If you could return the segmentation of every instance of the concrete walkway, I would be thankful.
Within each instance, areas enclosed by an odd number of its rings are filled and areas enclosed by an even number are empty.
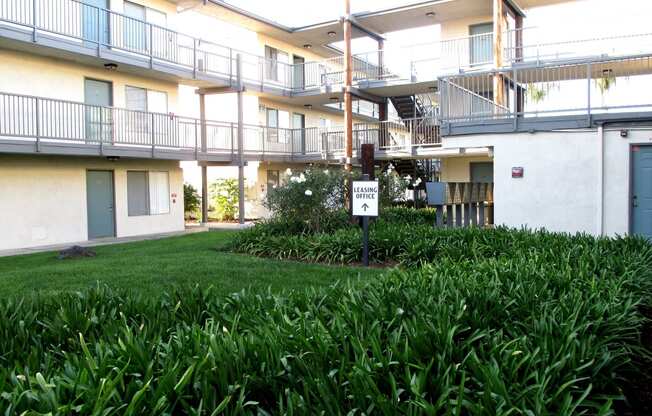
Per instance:
[[[253,226],[253,222],[242,225],[235,223],[210,223],[206,225],[193,224],[187,225],[185,230],[177,232],[153,234],[136,236],[115,238],[115,237],[62,244],[50,245],[28,248],[5,250],[0,250],[0,257],[3,257],[53,251],[59,251],[77,245],[84,247],[90,247],[150,240],[155,240],[201,232],[228,230],[233,231]]]

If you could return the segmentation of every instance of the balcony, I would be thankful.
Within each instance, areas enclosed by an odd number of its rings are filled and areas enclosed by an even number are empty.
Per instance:
[[[547,130],[554,129],[592,127],[595,122],[652,118],[652,99],[641,91],[648,91],[652,83],[652,55],[623,58],[604,58],[597,60],[584,60],[511,67],[507,69],[446,77],[440,80],[442,130],[444,135],[457,134]]]
[[[42,154],[194,160],[233,162],[237,160],[238,146],[238,123],[207,120],[205,125],[199,119],[167,114],[136,111],[112,107],[104,107],[69,101],[5,93],[0,93],[0,153]],[[315,127],[302,129],[288,129],[244,124],[243,129],[243,155],[248,161],[338,161],[344,156],[344,129]],[[375,143],[378,159],[400,156],[411,157],[414,153],[438,149],[441,144],[438,121],[433,118],[421,118],[399,122],[384,122],[356,124],[353,131],[355,153],[363,143]],[[205,128],[206,143],[201,138]]]

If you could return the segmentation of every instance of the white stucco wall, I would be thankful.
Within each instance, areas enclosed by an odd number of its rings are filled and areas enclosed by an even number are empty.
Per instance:
[[[88,239],[86,188],[86,173],[87,169],[112,170],[114,174],[116,232],[118,237],[179,231],[184,230],[183,203],[183,175],[178,162],[170,161],[130,160],[109,161],[98,158],[0,155],[0,250],[84,241]],[[127,210],[127,170],[169,171],[170,188],[170,213],[150,216],[129,217]]]
[[[495,187],[494,191],[495,211],[495,223],[514,227],[545,228],[552,231],[602,233],[606,235],[627,234],[629,230],[630,144],[652,144],[652,129],[630,129],[628,139],[620,138],[620,128],[606,128],[604,135],[604,199],[600,199],[600,137],[597,129],[534,133],[470,135],[443,138],[444,147],[470,147],[493,146]],[[520,179],[511,178],[511,167],[524,167],[524,177]],[[602,219],[600,213],[600,203],[603,208]]]

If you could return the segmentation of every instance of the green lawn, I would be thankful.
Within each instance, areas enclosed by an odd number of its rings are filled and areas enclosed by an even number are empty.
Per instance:
[[[215,251],[231,237],[234,232],[214,231],[164,239],[95,247],[98,257],[69,260],[58,260],[54,252],[0,258],[0,296],[27,295],[39,291],[45,292],[72,291],[94,286],[99,282],[117,288],[126,288],[155,294],[178,285],[197,284],[216,287],[220,293],[226,294],[236,292],[246,288],[281,290],[303,288],[310,286],[327,285],[342,279],[367,279],[381,275],[382,270],[307,264],[285,261],[280,261]]]

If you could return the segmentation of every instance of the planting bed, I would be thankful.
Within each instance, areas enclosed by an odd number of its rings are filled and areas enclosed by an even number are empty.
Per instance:
[[[645,240],[633,238],[606,239],[506,230],[432,230],[419,219],[407,224],[376,224],[372,237],[376,259],[395,259],[404,265],[366,283],[341,283],[325,288],[298,290],[284,294],[256,291],[218,297],[212,289],[180,289],[156,297],[103,288],[59,296],[0,301],[0,410],[2,414],[184,414],[208,415],[221,414],[503,414],[552,415],[628,413],[650,414],[644,390],[649,381],[650,360],[641,335],[650,322],[644,315],[652,297],[652,248]],[[306,258],[301,244],[316,244],[313,239],[333,238],[332,246],[347,244],[345,235],[356,237],[354,227],[328,233],[295,235],[291,254],[259,253],[284,258]],[[232,246],[250,254],[255,239],[271,239],[272,227],[287,229],[278,224],[239,234]],[[345,250],[322,261],[350,261]]]

